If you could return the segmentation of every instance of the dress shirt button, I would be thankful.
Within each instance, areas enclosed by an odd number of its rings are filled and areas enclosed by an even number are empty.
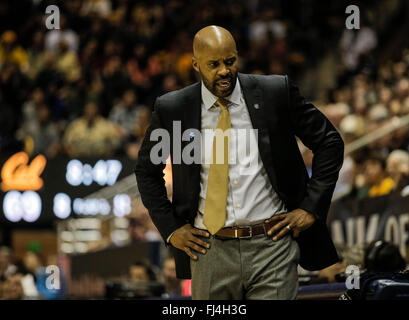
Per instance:
[[[238,180],[234,180],[233,182],[236,186],[238,184]]]
[[[239,208],[241,207],[241,204],[237,204],[236,207]]]

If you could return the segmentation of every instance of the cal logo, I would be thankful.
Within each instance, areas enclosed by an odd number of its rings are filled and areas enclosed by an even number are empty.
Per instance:
[[[17,190],[21,191],[32,190],[37,190],[41,189],[43,185],[43,181],[40,176],[45,168],[46,162],[46,158],[42,155],[36,156],[29,165],[29,156],[24,152],[18,152],[9,158],[4,164],[1,171],[1,176],[2,180],[1,187],[2,191]]]

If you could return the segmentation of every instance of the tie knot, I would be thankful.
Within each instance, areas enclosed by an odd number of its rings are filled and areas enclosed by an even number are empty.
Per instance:
[[[228,109],[228,105],[229,101],[225,99],[221,98],[219,98],[216,102],[216,104],[220,106],[223,109],[221,110],[226,110]]]

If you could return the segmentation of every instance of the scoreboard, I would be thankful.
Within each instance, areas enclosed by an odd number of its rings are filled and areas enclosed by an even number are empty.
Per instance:
[[[29,159],[28,155],[23,152],[19,152],[6,158],[0,159],[1,172],[0,197],[0,225],[7,225],[26,226],[30,225],[43,226],[52,226],[54,221],[76,217],[104,215],[113,214],[117,216],[123,216],[131,212],[131,199],[129,194],[123,193],[116,194],[112,199],[100,197],[91,199],[89,195],[107,186],[113,186],[117,181],[134,173],[135,161],[126,157],[112,158],[84,158],[74,159],[61,156],[52,159],[48,159],[42,155],[38,155]]]

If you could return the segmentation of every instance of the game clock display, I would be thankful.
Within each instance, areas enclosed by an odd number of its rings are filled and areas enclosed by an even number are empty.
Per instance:
[[[111,199],[100,197],[96,198],[88,197],[93,193],[107,186],[112,186],[121,179],[133,173],[134,161],[127,158],[90,158],[72,159],[65,157],[60,157],[49,159],[40,154],[30,159],[25,152],[19,152],[1,160],[1,190],[0,194],[1,208],[0,222],[6,224],[32,225],[31,224],[49,226],[56,220],[72,217],[105,215],[112,214],[121,217],[131,212],[131,197],[125,193],[118,193]]]

